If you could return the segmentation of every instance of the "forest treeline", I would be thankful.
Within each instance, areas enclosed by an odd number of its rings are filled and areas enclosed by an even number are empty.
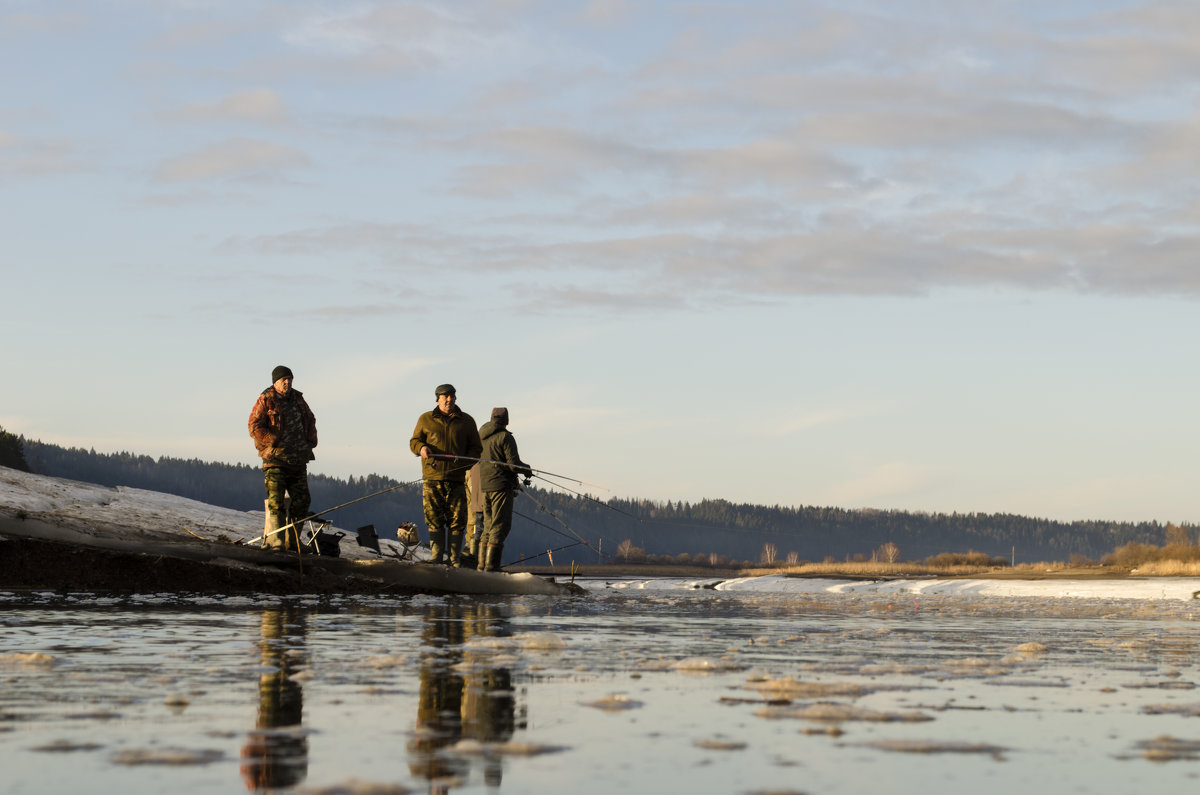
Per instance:
[[[1012,514],[940,513],[806,506],[793,507],[739,504],[716,498],[696,502],[611,499],[569,491],[541,479],[517,496],[515,525],[506,547],[505,564],[515,560],[591,563],[630,559],[714,565],[761,562],[766,549],[780,561],[871,560],[883,551],[901,560],[920,560],[941,554],[975,552],[1020,564],[1039,561],[1098,560],[1120,546],[1132,544],[1160,545],[1169,533],[1195,536],[1194,529],[1151,521],[1136,523],[1097,520],[1064,522]],[[125,486],[172,494],[231,509],[262,512],[265,491],[259,467],[70,448],[19,438],[0,430],[0,465],[27,469],[35,473],[109,486]],[[385,493],[327,514],[336,526],[350,531],[371,524],[381,537],[393,537],[400,522],[413,521],[424,531],[419,481],[401,482],[375,473],[341,479],[310,473],[313,510],[321,511],[380,491]]]

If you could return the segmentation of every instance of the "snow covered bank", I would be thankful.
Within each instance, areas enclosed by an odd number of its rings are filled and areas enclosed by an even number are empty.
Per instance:
[[[263,512],[236,511],[176,496],[126,487],[114,488],[31,474],[0,466],[0,540],[20,540],[21,565],[8,560],[10,583],[26,587],[60,587],[67,568],[73,552],[92,549],[93,553],[77,563],[75,582],[96,582],[98,587],[125,575],[133,580],[128,587],[147,587],[135,581],[140,575],[149,578],[156,588],[170,587],[170,577],[180,578],[179,590],[220,590],[226,585],[252,591],[258,577],[265,593],[302,592],[307,587],[319,586],[323,592],[335,592],[341,584],[354,593],[382,587],[394,593],[417,592],[488,594],[565,594],[572,589],[530,574],[502,574],[400,562],[401,547],[393,540],[379,539],[382,555],[358,544],[353,531],[342,540],[337,558],[287,553],[258,549],[264,522]],[[149,555],[159,559],[151,568],[136,558]],[[108,565],[112,576],[106,579],[93,570]],[[32,542],[45,542],[61,546],[61,553]],[[43,571],[46,583],[37,581]]]
[[[656,578],[650,579],[597,579],[583,583],[590,589],[629,590],[686,590],[709,589],[720,591],[810,594],[871,594],[913,597],[938,595],[961,596],[1168,600],[1190,600],[1200,593],[1200,578],[1158,577],[1083,580],[1054,578],[1031,580],[1009,579],[947,579],[929,578],[874,580],[821,579],[770,575],[723,580],[719,579]]]

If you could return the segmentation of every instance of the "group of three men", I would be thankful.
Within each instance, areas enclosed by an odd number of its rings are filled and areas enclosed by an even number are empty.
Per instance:
[[[423,511],[429,534],[430,562],[458,567],[474,564],[480,570],[499,571],[504,543],[512,526],[513,502],[522,476],[527,484],[533,469],[520,460],[515,440],[507,428],[509,417],[507,408],[493,408],[490,421],[478,429],[473,418],[457,406],[455,387],[444,383],[434,390],[438,405],[419,417],[410,442],[410,450],[422,459]],[[311,501],[307,484],[307,462],[316,459],[312,451],[318,442],[314,415],[300,391],[292,389],[293,373],[282,364],[272,371],[272,385],[262,391],[251,412],[248,425],[262,463],[267,496],[267,524],[263,542],[274,547],[295,548],[296,528],[273,532],[287,525],[289,512],[294,522],[309,516]],[[478,521],[472,522],[473,532],[466,538],[470,510],[467,484],[469,471],[478,464],[482,498],[482,528]],[[286,506],[285,495],[291,499],[290,513]]]

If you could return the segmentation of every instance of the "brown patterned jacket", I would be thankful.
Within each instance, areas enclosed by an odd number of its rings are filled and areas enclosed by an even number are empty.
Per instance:
[[[286,397],[279,395],[272,386],[265,389],[258,398],[249,416],[248,429],[265,469],[272,466],[303,466],[316,457],[311,449],[317,447],[318,439],[314,415],[300,391],[291,389]],[[285,441],[284,417],[286,412],[293,407],[298,410],[301,422],[303,439],[289,449]]]

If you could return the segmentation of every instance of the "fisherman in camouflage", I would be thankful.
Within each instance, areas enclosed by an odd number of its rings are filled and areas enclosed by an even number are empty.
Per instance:
[[[424,513],[429,535],[431,562],[439,564],[446,562],[455,567],[461,566],[461,552],[469,511],[465,484],[467,473],[483,450],[475,420],[456,406],[456,389],[448,383],[436,387],[437,407],[419,417],[410,442],[410,450],[422,459]]]
[[[311,502],[307,481],[307,463],[315,458],[313,451],[318,442],[315,418],[301,392],[292,388],[293,372],[281,364],[272,371],[272,385],[262,391],[249,415],[248,428],[262,462],[267,498],[267,519],[264,537],[264,545],[281,548],[297,548],[297,528],[293,527],[280,533],[271,531],[308,516]],[[286,507],[285,495],[291,499],[290,519]]]
[[[518,477],[524,477],[527,484],[533,473],[531,468],[520,459],[515,438],[508,430],[509,414],[507,408],[500,407],[492,409],[491,420],[480,429],[483,451],[480,473],[481,488],[483,492],[484,526],[483,539],[479,546],[478,570],[499,571],[504,543],[511,529],[515,493],[519,488]]]

